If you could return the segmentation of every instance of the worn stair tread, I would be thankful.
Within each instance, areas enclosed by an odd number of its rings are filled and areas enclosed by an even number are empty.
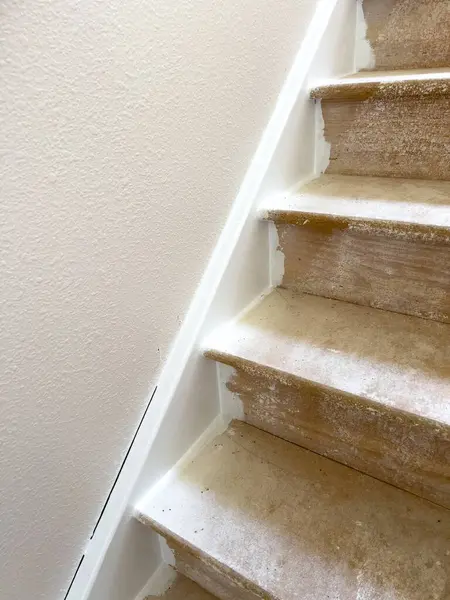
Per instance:
[[[271,204],[265,204],[262,208],[263,217],[281,223],[327,227],[335,228],[339,227],[400,237],[408,236],[426,241],[450,241],[450,182],[392,178],[339,175],[324,175],[300,187],[298,191],[275,199]]]
[[[168,589],[161,595],[151,595],[146,597],[145,600],[155,600],[158,598],[161,600],[217,600],[217,598],[213,596],[194,582],[180,574],[177,574],[175,579]]]
[[[450,325],[349,303],[277,288],[239,320],[232,321],[219,328],[205,342],[205,356],[237,368],[264,368],[291,378],[296,378],[361,397],[376,404],[381,404],[447,425],[450,425]]]
[[[435,69],[387,71],[359,72],[336,79],[329,79],[318,83],[311,89],[310,94],[312,98],[330,101],[351,100],[360,101],[371,99],[378,99],[395,100],[408,97],[436,97],[450,94],[450,69]]]
[[[449,591],[450,531],[449,511],[241,422],[233,422],[224,434],[214,440],[189,464],[137,507],[137,517],[167,538],[181,562],[186,554],[214,576],[221,575],[222,591],[226,580],[231,588],[222,598],[271,598],[279,600],[340,598],[372,600],[447,600]]]

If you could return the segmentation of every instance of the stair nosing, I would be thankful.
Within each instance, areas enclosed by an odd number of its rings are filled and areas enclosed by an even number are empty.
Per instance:
[[[445,428],[450,428],[450,418],[440,418],[419,410],[417,404],[411,409],[401,406],[393,395],[391,403],[381,399],[369,396],[363,391],[354,391],[338,385],[333,385],[309,376],[296,373],[289,369],[284,369],[277,365],[246,356],[244,352],[230,351],[214,341],[226,339],[230,334],[225,332],[231,325],[235,334],[241,324],[239,320],[229,322],[215,330],[208,338],[204,346],[204,356],[208,358],[228,365],[237,368],[239,363],[246,363],[259,369],[286,376],[297,383],[307,382],[321,389],[331,390],[351,398],[357,398],[372,406],[379,406],[396,413],[408,415],[427,423]],[[380,313],[399,323],[403,320],[414,320],[418,323],[426,323],[428,327],[437,329],[448,326],[450,331],[450,325],[441,322],[425,320],[416,316],[402,314],[368,306],[363,306],[340,300],[302,293],[291,294],[297,298],[312,298],[331,303],[355,311],[365,311],[370,314]],[[258,309],[258,304],[250,313]],[[403,367],[401,371],[407,372]]]
[[[316,82],[310,90],[310,97],[317,100],[330,101],[361,101],[375,99],[398,100],[404,98],[437,97],[450,94],[450,69],[430,69],[423,70],[399,71],[396,75],[394,71],[387,72],[377,71],[357,73],[339,78],[325,80]]]
[[[306,575],[313,586],[318,585],[309,570],[310,562],[305,563],[305,570],[284,589],[277,575],[259,570],[258,561],[248,561],[241,552],[243,535],[254,534],[256,558],[259,548],[263,554],[273,532],[287,543],[275,541],[269,550],[275,552],[274,559],[288,556],[286,568],[292,567],[298,557],[310,558],[313,564],[321,568],[321,560],[329,554],[335,566],[334,577],[352,561],[354,544],[364,550],[367,544],[356,528],[349,539],[339,536],[343,543],[343,553],[335,559],[332,533],[342,534],[359,524],[371,536],[368,556],[377,557],[385,536],[391,535],[403,569],[407,569],[414,552],[407,541],[410,534],[417,543],[426,542],[420,551],[438,558],[444,553],[446,537],[442,530],[450,513],[443,507],[303,448],[244,423],[234,422],[225,433],[215,439],[192,461],[181,466],[176,478],[156,494],[143,499],[135,509],[135,517],[167,538],[183,565],[184,553],[199,561],[209,576],[208,567],[231,586],[231,593],[238,589],[247,590],[262,598],[295,598],[297,585]],[[410,512],[419,520],[409,533],[396,524],[396,518],[407,526]],[[324,547],[320,541],[319,554],[309,553],[311,540],[320,532]],[[336,580],[342,592],[354,578],[351,574]],[[390,574],[388,558],[371,567]],[[338,498],[344,493],[342,517]],[[267,479],[262,488],[257,487],[262,475]],[[393,584],[402,585],[398,575],[394,575]],[[317,503],[310,504],[311,493],[316,495]],[[324,589],[333,584],[327,578]],[[290,521],[289,513],[299,515]],[[439,544],[435,546],[431,539],[439,539]],[[426,585],[426,579],[421,581],[422,590]],[[397,515],[393,521],[392,508]],[[445,574],[440,571],[440,582]],[[272,505],[275,514],[272,522]]]
[[[135,518],[144,525],[152,527],[158,534],[164,537],[170,537],[177,545],[181,546],[189,552],[195,554],[193,555],[215,565],[215,567],[227,572],[231,572],[239,579],[240,583],[245,583],[246,589],[251,589],[253,592],[265,594],[265,590],[250,580],[242,573],[223,562],[205,551],[199,546],[181,536],[172,529],[163,525],[154,518],[146,514],[138,508],[135,512]]]
[[[450,242],[450,226],[446,226],[398,220],[392,220],[327,213],[307,211],[285,208],[266,209],[263,220],[272,221],[276,223],[289,224],[300,226],[320,227],[325,230],[328,223],[331,229],[338,229],[396,238],[405,238],[414,239],[426,242],[436,242],[443,243]]]
[[[442,421],[429,416],[423,415],[418,412],[379,401],[362,394],[353,393],[340,388],[331,386],[317,380],[311,379],[271,365],[240,356],[235,353],[228,353],[224,351],[212,348],[204,350],[204,356],[209,359],[240,370],[247,371],[249,367],[254,367],[251,372],[260,371],[266,374],[270,373],[277,379],[281,381],[287,376],[290,380],[297,384],[308,383],[320,389],[338,393],[347,398],[356,398],[373,407],[382,407],[387,410],[414,418],[430,425],[445,428],[450,428],[450,422]]]
[[[355,190],[359,190],[364,182],[382,181],[383,185],[389,186],[390,178],[376,178],[352,176],[323,175],[303,185],[296,191],[286,195],[267,200],[259,210],[260,218],[277,223],[333,229],[342,229],[397,238],[406,238],[428,242],[450,242],[450,223],[438,222],[439,213],[431,214],[427,219],[414,214],[408,219],[396,215],[391,218],[383,218],[373,214],[373,210],[365,214],[363,209],[358,215],[358,206],[366,205],[379,206],[378,212],[382,215],[389,205],[395,206],[408,200],[394,200],[371,197],[369,192],[365,197],[361,192],[351,195],[352,179],[355,185]],[[327,190],[332,189],[333,183],[346,185],[350,192],[327,196]],[[432,210],[433,205],[414,201],[408,204],[413,207]],[[325,188],[325,192],[310,191],[310,187],[319,184],[328,184],[330,188]],[[442,214],[450,214],[450,181],[449,184],[449,205],[442,204]],[[417,183],[410,180],[394,181],[397,186],[402,183],[413,185]],[[325,209],[320,207],[324,199],[329,203]],[[425,179],[422,183],[422,188],[427,189]],[[435,182],[429,182],[431,187]],[[318,209],[313,209],[315,203]]]

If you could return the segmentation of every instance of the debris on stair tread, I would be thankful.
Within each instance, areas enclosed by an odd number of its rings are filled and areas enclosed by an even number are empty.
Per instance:
[[[351,394],[448,425],[450,421],[450,328],[446,324],[306,294],[296,294],[278,287],[239,320],[227,323],[214,332],[205,342],[205,356],[237,368],[246,363],[271,369],[276,377],[276,372],[306,380]]]
[[[233,422],[225,433],[217,438],[154,495],[146,498],[138,508],[138,518],[158,531],[177,547],[185,548],[209,568],[223,573],[233,581],[242,581],[246,590],[251,586],[253,597],[312,600],[335,598],[374,600],[447,600],[450,558],[450,526],[449,511],[342,465],[296,446],[241,422]]]
[[[430,181],[375,177],[364,177],[340,175],[323,175],[318,178],[301,186],[297,192],[278,198],[271,204],[264,205],[261,209],[264,218],[273,220],[280,223],[290,223],[300,225],[323,225],[328,218],[335,226],[341,225],[363,231],[379,230],[382,222],[386,225],[383,229],[386,234],[399,235],[417,234],[424,240],[450,240],[450,182],[442,181]]]

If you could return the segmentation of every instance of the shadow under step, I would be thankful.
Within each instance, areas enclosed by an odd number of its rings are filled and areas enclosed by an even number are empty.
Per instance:
[[[169,588],[164,594],[155,596],[151,595],[146,597],[145,600],[216,600],[218,599],[202,588],[193,581],[178,573],[174,581]]]
[[[280,247],[285,257],[282,286],[299,291],[446,322],[450,322],[450,182],[336,175],[324,175],[300,188],[296,193],[275,200],[261,209],[262,218],[274,221],[277,227]]]
[[[402,600],[447,599],[448,593],[450,528],[449,511],[241,422],[234,422],[225,433],[214,440],[192,461],[137,507],[137,518],[165,537],[175,554],[177,569],[223,600],[238,599],[313,600],[331,598],[375,600]]]
[[[228,323],[214,332],[206,342],[205,356],[237,369],[227,385],[242,401],[246,421],[252,425],[442,505],[450,508],[450,326],[440,323],[309,295],[299,295],[283,289],[277,289],[239,320]]]

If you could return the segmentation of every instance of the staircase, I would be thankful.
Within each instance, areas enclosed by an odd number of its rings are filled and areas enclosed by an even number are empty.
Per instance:
[[[375,60],[374,68],[311,89],[311,101],[321,101],[326,140],[331,144],[330,163],[324,174],[264,209],[262,218],[275,224],[286,265],[281,285],[240,318],[223,326],[208,340],[207,358],[234,369],[227,388],[242,401],[244,415],[200,452],[180,473],[168,479],[139,509],[138,518],[166,539],[176,558],[177,580],[163,598],[201,600],[450,600],[450,72],[450,2],[446,0],[365,0],[363,7]]]

